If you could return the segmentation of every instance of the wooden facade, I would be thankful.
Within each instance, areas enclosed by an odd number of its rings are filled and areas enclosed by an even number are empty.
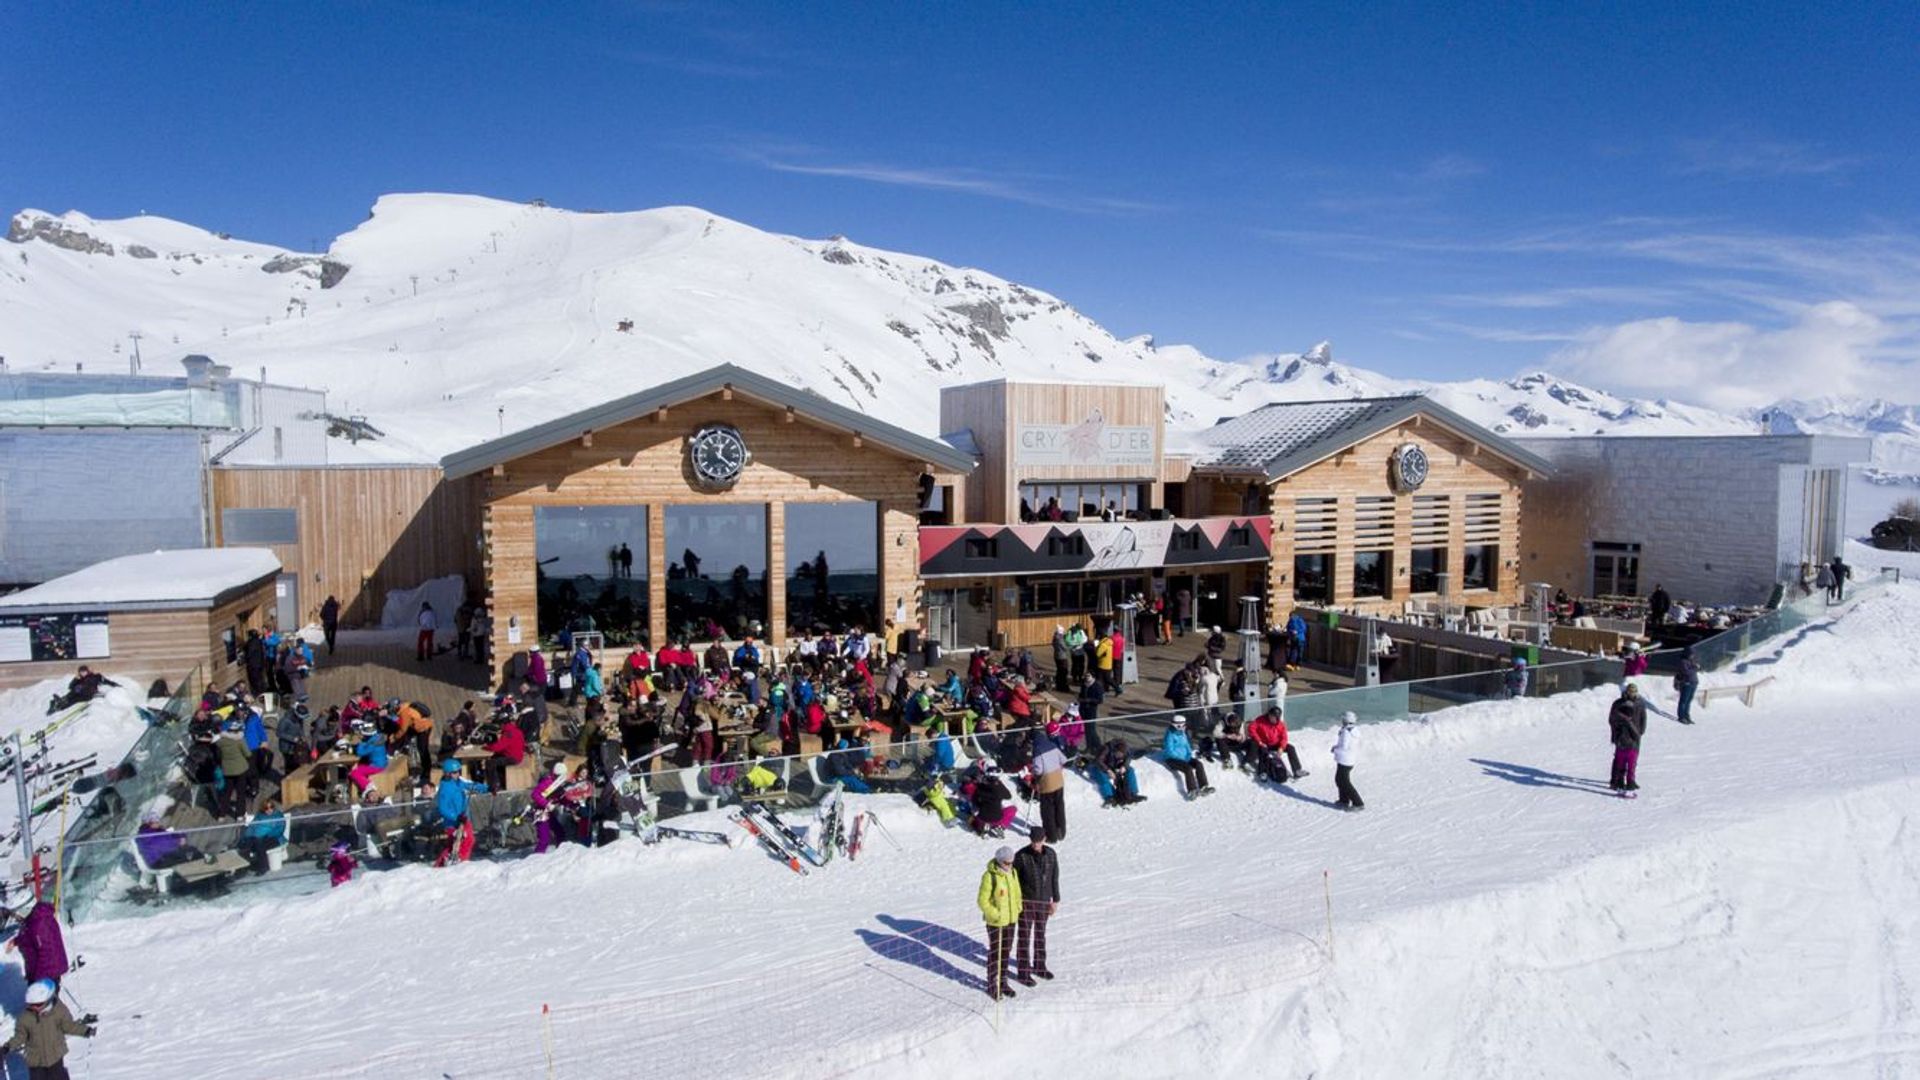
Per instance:
[[[274,579],[270,576],[224,594],[208,606],[147,610],[115,610],[110,603],[84,606],[75,610],[107,613],[109,656],[84,660],[0,663],[0,689],[16,689],[44,680],[70,678],[81,663],[112,677],[136,680],[140,692],[155,679],[165,679],[170,687],[197,669],[203,684],[226,686],[244,677],[243,666],[228,659],[226,633],[231,630],[235,644],[244,643],[248,630],[267,630],[274,610]]]
[[[901,455],[873,438],[815,423],[803,413],[723,390],[590,432],[494,466],[482,474],[483,566],[492,618],[494,659],[504,661],[539,639],[534,510],[539,507],[640,506],[647,509],[646,570],[650,635],[656,646],[668,640],[666,509],[676,505],[759,505],[767,508],[767,635],[778,646],[787,637],[787,578],[797,554],[786,551],[785,512],[796,503],[867,502],[876,505],[875,546],[882,618],[904,610],[906,625],[917,625],[922,598],[918,564],[919,477],[932,470],[929,462]],[[728,423],[740,431],[753,457],[735,485],[719,493],[696,486],[685,454],[689,435],[708,423]]]
[[[343,625],[378,624],[387,591],[415,587],[428,579],[457,574],[466,578],[471,589],[480,585],[478,479],[445,480],[438,466],[298,468],[224,467],[211,470],[214,544],[230,546],[222,534],[224,509],[292,509],[297,515],[297,544],[266,544],[298,580],[300,619],[317,621],[319,607],[330,594],[341,600]]]
[[[1388,430],[1374,434],[1273,482],[1196,466],[1186,485],[1187,504],[1216,514],[1245,512],[1251,484],[1273,521],[1273,552],[1267,586],[1270,618],[1295,607],[1295,555],[1321,553],[1331,556],[1333,607],[1377,614],[1400,613],[1408,599],[1439,599],[1475,607],[1512,605],[1524,596],[1519,560],[1519,526],[1526,469],[1476,441],[1418,413]],[[1412,443],[1425,450],[1430,464],[1428,478],[1415,492],[1397,493],[1389,481],[1389,460],[1396,448]],[[1370,550],[1390,553],[1384,597],[1358,599],[1354,593],[1354,555]],[[1409,576],[1414,549],[1445,549],[1446,592],[1413,592]],[[1461,573],[1468,548],[1497,546],[1490,588],[1465,589]]]
[[[1053,481],[1137,481],[1150,487],[1147,505],[1161,505],[1160,456],[1164,441],[1164,388],[1121,384],[1031,383],[1001,380],[946,388],[941,392],[941,433],[970,432],[982,455],[979,465],[965,483],[964,521],[1005,523],[1019,520],[1019,483]],[[1021,464],[1018,460],[1022,429],[1031,425],[1068,426],[1086,424],[1093,418],[1110,428],[1145,428],[1151,431],[1152,464]]]

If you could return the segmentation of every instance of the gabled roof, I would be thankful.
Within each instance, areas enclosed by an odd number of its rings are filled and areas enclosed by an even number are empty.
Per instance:
[[[791,408],[798,414],[823,425],[851,432],[902,455],[961,472],[972,471],[975,459],[947,442],[922,436],[829,400],[809,390],[797,388],[733,364],[722,364],[708,370],[594,406],[445,456],[440,464],[448,480],[466,476],[575,439],[588,432],[604,429],[729,388],[737,394],[776,408]]]
[[[1195,468],[1263,474],[1269,484],[1326,458],[1362,440],[1391,429],[1417,414],[1487,448],[1493,454],[1543,476],[1553,472],[1550,462],[1421,395],[1389,397],[1316,401],[1272,404],[1220,423],[1194,436]]]

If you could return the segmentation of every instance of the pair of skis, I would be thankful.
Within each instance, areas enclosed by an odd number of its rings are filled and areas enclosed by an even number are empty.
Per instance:
[[[766,850],[796,873],[804,877],[808,872],[799,855],[782,834],[776,831],[770,823],[764,822],[755,812],[756,806],[744,805],[732,815],[732,819],[757,840]]]

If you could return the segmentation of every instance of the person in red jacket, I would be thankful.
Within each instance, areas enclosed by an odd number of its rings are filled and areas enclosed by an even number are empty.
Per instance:
[[[500,725],[500,735],[484,748],[492,755],[486,762],[489,777],[492,781],[496,790],[502,790],[506,787],[505,776],[508,767],[521,764],[525,758],[527,749],[525,736],[517,724],[505,723]]]
[[[1248,736],[1257,760],[1256,772],[1282,783],[1303,778],[1309,774],[1301,768],[1297,752],[1291,743],[1280,707],[1276,704],[1249,725]]]

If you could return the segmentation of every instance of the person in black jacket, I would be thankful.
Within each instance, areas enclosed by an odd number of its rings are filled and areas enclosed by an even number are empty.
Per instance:
[[[1611,741],[1615,749],[1610,780],[1610,789],[1623,792],[1637,791],[1639,787],[1635,779],[1640,743],[1646,727],[1646,706],[1639,696],[1639,686],[1629,683],[1610,710],[1609,719]]]
[[[1014,870],[1020,881],[1022,902],[1017,931],[1016,981],[1028,986],[1035,986],[1035,977],[1051,980],[1054,976],[1047,966],[1046,927],[1050,916],[1057,911],[1059,897],[1057,852],[1046,844],[1047,834],[1043,827],[1036,826],[1030,830],[1030,843],[1014,856]]]
[[[1672,603],[1669,593],[1665,590],[1663,585],[1657,584],[1649,598],[1648,607],[1651,627],[1657,628],[1665,625],[1668,613],[1671,609]]]

